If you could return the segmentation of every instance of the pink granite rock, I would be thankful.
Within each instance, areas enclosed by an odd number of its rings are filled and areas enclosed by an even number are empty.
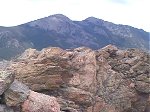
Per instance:
[[[55,97],[50,97],[50,96],[39,93],[32,91],[30,91],[30,94],[27,100],[23,103],[22,107],[22,111],[25,112],[60,112],[60,107],[58,103],[57,102]]]

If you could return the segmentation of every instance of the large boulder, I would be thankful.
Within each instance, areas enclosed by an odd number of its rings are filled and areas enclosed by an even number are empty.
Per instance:
[[[22,105],[22,112],[60,112],[60,107],[58,103],[57,102],[56,98],[54,97],[53,97],[39,93],[32,91],[30,91],[30,94],[28,98]]]
[[[2,95],[5,90],[6,92],[6,88],[7,90],[12,82],[13,82],[14,78],[14,74],[12,72],[6,71],[1,70],[0,73],[0,95]]]
[[[68,58],[65,55],[65,51],[59,48],[49,48],[51,49],[46,48],[48,49],[43,49],[40,53],[36,52],[36,56],[34,53],[30,53],[30,51],[27,52],[20,57],[19,62],[13,63],[13,69],[11,70],[15,70],[16,74],[16,79],[24,83],[28,86],[33,90],[38,91],[55,89],[58,88],[68,81],[68,78],[70,78],[70,75],[68,69],[70,69],[70,66],[68,62]],[[30,49],[32,52],[34,51]],[[27,54],[28,53],[30,54]]]

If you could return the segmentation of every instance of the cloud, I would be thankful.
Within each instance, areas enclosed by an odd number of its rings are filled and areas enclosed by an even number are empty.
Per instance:
[[[128,0],[107,0],[113,3],[123,4],[124,5],[129,3]]]

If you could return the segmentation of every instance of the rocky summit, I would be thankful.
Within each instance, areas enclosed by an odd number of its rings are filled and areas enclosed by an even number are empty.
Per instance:
[[[149,53],[136,49],[132,49],[122,50],[113,45],[109,45],[99,50],[93,50],[89,48],[85,47],[79,47],[79,48],[63,50],[63,49],[57,47],[53,47],[45,48],[40,51],[33,49],[29,49],[24,52],[20,57],[15,60],[11,61],[5,68],[5,73],[4,71],[0,73],[0,84],[3,85],[0,89],[0,112],[150,112],[150,57]]]

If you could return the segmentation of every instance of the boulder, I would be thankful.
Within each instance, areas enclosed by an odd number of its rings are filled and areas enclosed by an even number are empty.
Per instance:
[[[16,80],[11,84],[11,85],[9,89],[4,93],[4,97],[5,103],[8,105],[6,106],[11,106],[15,107],[16,106],[17,107],[21,105],[27,98],[29,94],[29,88],[27,86]]]
[[[22,112],[60,112],[60,107],[58,103],[57,102],[56,98],[54,97],[53,97],[39,93],[32,91],[30,91],[30,94],[28,98],[22,105]]]
[[[51,49],[46,48],[48,49],[44,49],[38,54],[34,55],[33,53],[34,52],[30,53],[31,48],[28,52],[25,52],[30,54],[22,54],[26,56],[21,56],[22,57],[17,60],[19,61],[12,64],[12,70],[14,70],[16,74],[16,79],[24,83],[25,84],[30,87],[30,89],[37,91],[48,90],[52,90],[58,88],[68,81],[70,79],[71,75],[69,70],[71,69],[69,64],[68,59],[65,55],[65,51],[59,48],[49,48]],[[25,58],[26,57],[26,60]]]

